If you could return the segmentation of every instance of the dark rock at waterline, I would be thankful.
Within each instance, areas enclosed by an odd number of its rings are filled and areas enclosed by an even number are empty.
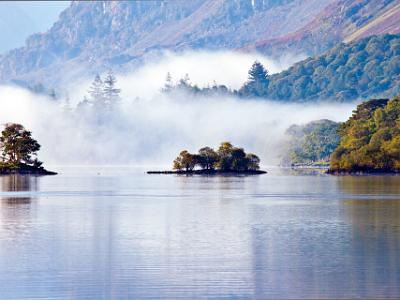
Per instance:
[[[400,171],[399,170],[387,169],[370,169],[365,168],[361,169],[341,170],[335,170],[329,169],[325,172],[328,174],[335,175],[400,175]]]
[[[52,171],[47,170],[42,167],[36,167],[23,164],[18,165],[20,166],[14,167],[8,166],[4,166],[0,167],[0,175],[8,175],[12,174],[27,175],[57,175],[57,173]]]
[[[228,176],[247,175],[256,175],[265,174],[268,172],[261,170],[246,170],[242,171],[222,170],[192,170],[190,171],[147,171],[147,174],[167,174],[188,175],[221,175]]]

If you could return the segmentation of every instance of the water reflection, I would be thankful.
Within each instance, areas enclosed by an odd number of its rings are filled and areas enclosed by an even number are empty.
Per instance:
[[[337,176],[338,187],[341,191],[348,194],[361,195],[363,194],[368,195],[400,195],[400,176],[392,175],[387,176]]]
[[[37,177],[25,175],[15,175],[0,176],[0,183],[2,194],[0,197],[0,204],[1,220],[0,225],[2,225],[3,231],[0,231],[0,239],[5,238],[11,238],[26,233],[29,228],[32,210],[32,197],[24,195],[20,195],[21,192],[29,192],[36,191],[38,187],[38,181]]]
[[[345,176],[338,179],[338,187],[347,198],[341,202],[344,210],[344,217],[351,226],[351,246],[347,255],[348,265],[359,266],[359,272],[352,274],[354,285],[358,282],[367,283],[359,288],[358,294],[367,296],[372,294],[379,298],[397,298],[400,292],[399,286],[400,278],[400,261],[399,257],[400,249],[400,176]]]
[[[38,177],[34,176],[13,174],[13,175],[0,176],[0,183],[2,192],[24,192],[37,191],[38,187],[37,188],[38,182]],[[7,197],[2,196],[1,198],[6,200],[8,203],[12,204],[25,203],[29,203],[31,198],[29,196],[19,197],[17,193],[16,195],[11,195]]]
[[[375,178],[361,177],[268,175],[256,177],[148,176],[139,173],[129,174],[81,176],[73,176],[0,178],[2,191],[0,229],[0,296],[8,299],[55,298],[129,299],[160,298],[168,299],[219,298],[271,299],[284,298],[399,298],[400,266],[400,193],[397,186],[400,177]]]

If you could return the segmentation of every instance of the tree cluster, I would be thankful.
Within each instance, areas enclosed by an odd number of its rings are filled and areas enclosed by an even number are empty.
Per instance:
[[[191,94],[196,95],[213,95],[217,94],[220,95],[231,94],[232,92],[224,85],[218,84],[214,81],[212,85],[209,85],[205,87],[199,87],[195,84],[191,83],[189,75],[187,74],[176,82],[174,82],[170,73],[167,74],[164,86],[160,91],[166,94],[177,93],[182,93],[182,92]]]
[[[396,97],[391,100],[385,99],[376,99],[365,102],[359,105],[353,113],[352,117],[341,126],[339,132],[341,139],[340,144],[333,153],[331,157],[331,170],[341,172],[341,171],[348,172],[363,171],[367,172],[380,171],[384,172],[391,171],[400,172],[400,97]]]
[[[110,70],[102,80],[101,75],[96,75],[88,91],[90,97],[85,97],[83,101],[78,104],[78,108],[90,106],[98,110],[109,111],[115,108],[119,104],[120,100],[120,94],[121,90],[116,87],[117,80],[113,73]]]
[[[303,101],[333,99],[340,101],[354,100],[360,98],[365,99],[378,96],[391,97],[400,93],[400,35],[381,35],[372,36],[346,44],[342,43],[320,56],[307,59],[295,64],[287,70],[269,76],[264,67],[256,61],[249,71],[249,79],[237,93],[243,97],[260,97],[284,101]]]
[[[0,141],[0,147],[2,151],[2,166],[7,165],[7,166],[16,167],[20,166],[21,164],[34,166],[35,167],[39,167],[43,164],[37,158],[37,153],[40,149],[40,145],[32,136],[31,132],[25,129],[21,124],[10,123],[5,125],[5,129],[1,132]]]
[[[311,121],[304,125],[293,125],[288,128],[285,133],[286,137],[288,138],[284,155],[282,159],[282,165],[287,165],[324,163],[328,162],[333,151],[335,150],[339,143],[340,139],[338,132],[341,123],[339,123],[328,120]]]
[[[192,154],[185,150],[180,153],[173,163],[173,169],[178,170],[193,171],[196,167],[200,167],[201,169],[211,171],[215,170],[228,171],[242,171],[257,170],[259,169],[260,159],[254,154],[245,152],[243,148],[234,147],[230,142],[222,142],[217,151],[209,147],[204,147],[199,150],[197,154]]]

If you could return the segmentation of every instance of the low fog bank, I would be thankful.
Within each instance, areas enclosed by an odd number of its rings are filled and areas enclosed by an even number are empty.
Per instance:
[[[2,124],[9,122],[20,122],[33,132],[33,136],[43,145],[39,157],[48,164],[124,164],[169,165],[181,149],[186,149],[194,152],[206,144],[216,148],[221,141],[229,141],[259,155],[264,165],[277,164],[280,152],[279,148],[285,131],[293,123],[299,124],[314,120],[325,118],[337,121],[343,121],[351,114],[354,104],[316,104],[301,105],[279,104],[274,102],[250,100],[246,101],[233,98],[189,98],[176,99],[165,96],[161,96],[148,100],[138,100],[123,104],[122,108],[111,115],[101,124],[87,116],[67,112],[57,104],[42,97],[37,97],[23,90],[7,87],[0,87],[0,96],[3,100],[0,110],[0,120]]]
[[[108,165],[117,164],[146,165],[170,167],[174,158],[183,149],[193,152],[206,145],[217,148],[220,142],[228,141],[260,156],[262,165],[278,164],[285,130],[292,124],[300,124],[324,118],[336,121],[343,121],[348,118],[355,107],[355,103],[339,104],[287,104],[261,100],[245,100],[227,96],[197,97],[186,94],[170,96],[161,93],[160,89],[165,79],[165,74],[169,71],[174,78],[189,72],[193,83],[200,85],[211,84],[213,78],[219,83],[236,88],[245,82],[248,68],[255,59],[261,59],[271,72],[277,72],[284,65],[270,62],[265,58],[257,58],[251,55],[235,54],[216,54],[192,53],[185,56],[172,56],[160,61],[145,66],[131,75],[120,77],[117,85],[122,89],[120,106],[114,111],[101,118],[94,113],[77,110],[73,107],[80,101],[87,90],[86,83],[70,93],[72,108],[66,107],[62,100],[52,101],[47,97],[33,94],[20,88],[0,86],[0,123],[15,122],[20,123],[33,132],[33,136],[43,146],[38,157],[48,165],[85,164]],[[220,65],[212,67],[216,60],[220,60]]]

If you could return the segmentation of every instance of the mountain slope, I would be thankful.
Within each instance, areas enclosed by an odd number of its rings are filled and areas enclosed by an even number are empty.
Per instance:
[[[400,3],[399,3],[378,16],[370,22],[356,31],[351,34],[344,39],[345,42],[351,41],[357,39],[371,35],[374,35],[386,33],[400,33]]]
[[[45,81],[49,84],[63,83],[70,79],[105,70],[111,67],[121,70],[131,68],[147,57],[155,55],[162,49],[177,51],[188,49],[236,49],[253,42],[261,37],[279,37],[307,24],[327,5],[334,0],[193,0],[189,1],[120,1],[72,2],[69,8],[62,12],[59,19],[47,33],[33,35],[27,39],[25,47],[13,50],[0,57],[0,81],[18,80],[27,82],[36,81]]]
[[[294,32],[277,38],[270,38],[261,40],[254,44],[248,46],[246,49],[255,49],[261,52],[269,54],[276,55],[288,50],[306,53],[309,55],[313,55],[321,53],[329,49],[336,44],[343,41],[348,42],[357,39],[372,35],[389,33],[393,34],[400,33],[400,5],[397,0],[336,0],[327,6],[308,24]]]

